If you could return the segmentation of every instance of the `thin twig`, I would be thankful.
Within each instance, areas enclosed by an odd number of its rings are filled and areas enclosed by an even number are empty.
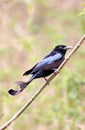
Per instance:
[[[26,109],[36,98],[48,84],[50,81],[51,83],[52,78],[53,80],[54,78],[60,71],[64,66],[70,58],[76,51],[81,45],[85,39],[85,34],[78,42],[71,52],[70,52],[63,62],[55,72],[53,75],[52,74],[48,80],[48,82],[44,83],[34,94],[27,102],[13,117],[3,125],[0,127],[0,130],[4,130],[5,129],[14,121],[23,113]]]

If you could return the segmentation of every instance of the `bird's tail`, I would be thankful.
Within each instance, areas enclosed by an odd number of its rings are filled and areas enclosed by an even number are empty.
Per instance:
[[[11,89],[7,92],[11,95],[14,96],[19,94],[30,84],[33,79],[32,77],[28,82],[18,81],[14,82],[20,87],[20,90],[15,90]]]

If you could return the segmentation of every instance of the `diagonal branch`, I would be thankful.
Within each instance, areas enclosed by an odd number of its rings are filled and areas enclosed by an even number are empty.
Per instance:
[[[0,130],[4,130],[14,121],[23,113],[26,109],[36,98],[48,84],[50,81],[51,83],[52,78],[53,80],[54,78],[61,70],[70,58],[77,50],[81,45],[84,41],[85,39],[85,34],[78,42],[71,52],[70,52],[63,62],[55,72],[53,75],[52,74],[48,80],[48,82],[44,83],[34,94],[27,102],[13,117],[3,125],[0,127]]]

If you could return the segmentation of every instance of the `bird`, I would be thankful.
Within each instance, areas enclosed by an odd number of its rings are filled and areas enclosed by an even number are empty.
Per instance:
[[[9,94],[13,96],[20,94],[34,79],[40,78],[44,78],[46,81],[46,82],[48,81],[46,77],[50,75],[55,72],[55,71],[61,64],[64,60],[65,59],[65,55],[67,51],[67,50],[72,49],[72,46],[62,45],[57,45],[52,51],[39,62],[36,64],[30,69],[26,71],[23,75],[24,76],[26,76],[30,74],[32,75],[30,79],[26,82],[22,81],[16,81],[16,83],[20,88],[19,90],[15,90],[11,89],[8,91]]]

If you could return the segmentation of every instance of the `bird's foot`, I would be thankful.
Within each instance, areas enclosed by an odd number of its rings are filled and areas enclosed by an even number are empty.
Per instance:
[[[44,77],[45,80],[48,85],[49,85],[49,84],[48,80]]]
[[[53,72],[56,74],[60,73],[59,72],[59,70],[57,69]]]

